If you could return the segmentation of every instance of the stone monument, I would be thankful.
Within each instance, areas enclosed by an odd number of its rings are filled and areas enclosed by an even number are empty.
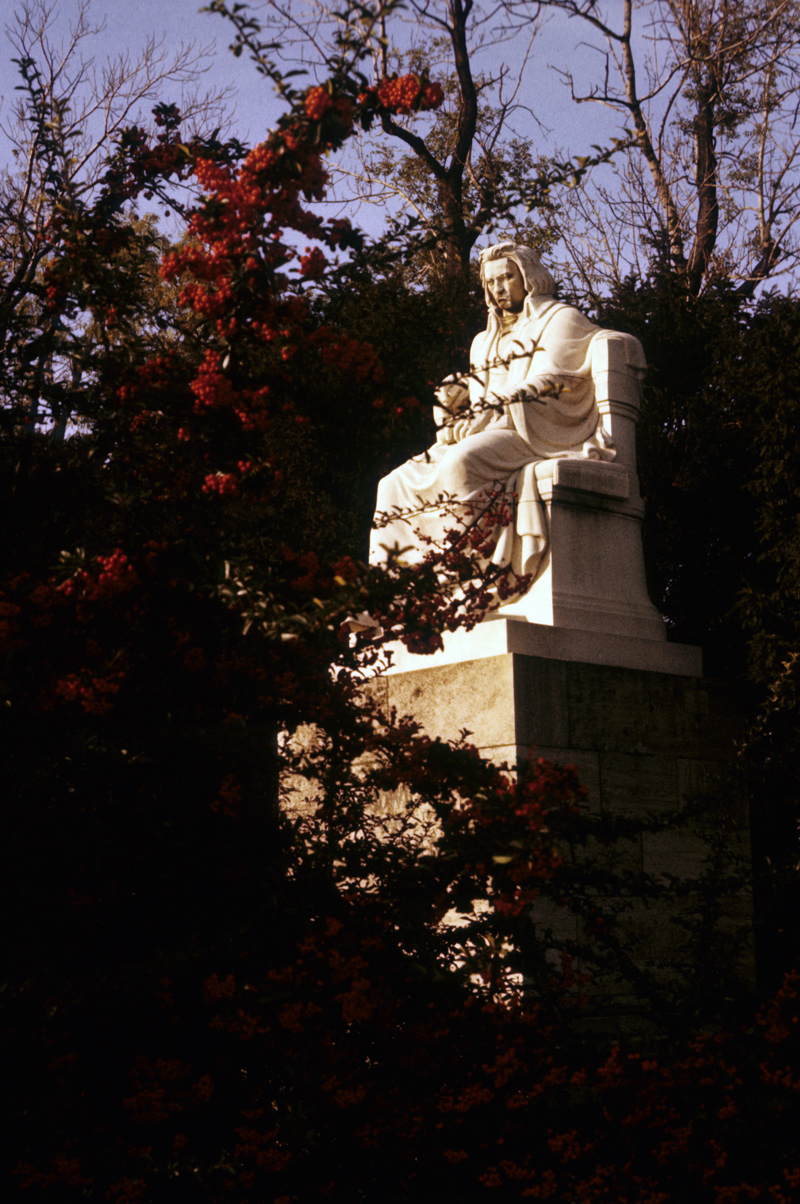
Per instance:
[[[448,634],[443,651],[425,657],[394,648],[392,667],[376,686],[388,704],[415,716],[432,736],[454,737],[465,728],[485,755],[519,765],[530,754],[576,765],[596,810],[619,817],[666,817],[706,798],[712,826],[727,826],[740,859],[749,860],[749,834],[745,801],[729,785],[739,721],[736,699],[727,685],[702,679],[701,649],[667,642],[665,624],[647,594],[641,536],[644,507],[638,488],[635,437],[645,365],[642,347],[634,337],[600,329],[574,308],[554,299],[554,280],[531,249],[505,242],[481,252],[481,272],[488,312],[487,328],[473,340],[469,374],[448,379],[437,392],[438,437],[434,447],[399,467],[379,484],[377,507],[384,524],[372,533],[371,560],[378,564],[394,545],[413,563],[480,499],[500,490],[508,500],[513,520],[497,531],[492,560],[526,579],[529,588],[485,618],[473,631]],[[629,867],[635,873],[669,876],[684,883],[700,880],[710,846],[699,821],[660,831],[643,830],[625,846]],[[630,900],[630,949],[642,964],[693,976],[684,928],[669,921],[697,904],[690,891],[657,914]],[[721,909],[741,948],[740,979],[747,984],[753,977],[750,881],[743,881]]]
[[[378,488],[377,512],[395,517],[373,534],[370,558],[378,563],[392,544],[405,549],[404,558],[413,562],[428,549],[424,539],[440,539],[457,521],[459,507],[474,506],[498,488],[511,500],[514,521],[499,532],[493,561],[533,580],[527,592],[495,612],[475,632],[454,634],[446,640],[445,659],[460,660],[508,651],[694,675],[701,673],[700,649],[667,644],[664,622],[647,595],[641,536],[644,509],[638,486],[635,440],[645,362],[642,346],[633,336],[602,330],[573,307],[554,299],[555,281],[531,249],[503,242],[481,252],[481,272],[488,312],[488,326],[472,343],[470,372],[461,379],[450,378],[437,390],[439,429],[436,445],[386,476]],[[398,649],[395,670],[413,663]]]

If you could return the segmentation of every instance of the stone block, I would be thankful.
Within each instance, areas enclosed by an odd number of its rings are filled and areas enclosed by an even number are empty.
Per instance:
[[[383,675],[378,677],[372,678],[365,687],[368,694],[380,707],[384,708],[388,707],[389,684],[389,680],[387,676]]]
[[[603,811],[613,817],[645,819],[650,816],[658,816],[677,812],[679,808],[676,759],[672,756],[647,753],[605,753],[600,755]]]
[[[678,827],[660,831],[642,832],[643,871],[663,884],[668,884],[673,878],[685,881],[698,881],[708,869],[708,861],[712,851],[707,841],[690,828]]]
[[[507,745],[496,745],[486,749],[482,748],[480,750],[492,763],[499,766],[506,765],[511,771],[515,770],[521,759],[524,758],[524,750],[515,744]]]
[[[586,805],[590,812],[599,813],[601,807],[600,754],[586,749],[578,750],[561,747],[536,746],[531,749],[520,747],[518,763],[543,758],[561,766],[575,766],[580,783],[588,789]]]
[[[727,896],[725,908],[717,923],[717,931],[718,939],[725,942],[728,948],[731,971],[736,981],[752,991],[756,988],[755,949],[752,893],[748,884],[739,890]]]
[[[567,665],[563,662],[541,658],[514,657],[514,675],[516,722],[516,742],[522,745],[561,747],[569,747],[569,716],[567,678]]]
[[[597,867],[606,873],[618,876],[631,877],[633,881],[641,876],[643,869],[642,833],[637,833],[632,835],[612,839],[591,837],[577,854],[579,864],[586,863]]]
[[[566,907],[547,898],[541,897],[534,900],[530,913],[536,944],[546,946],[546,958],[556,964],[560,961],[560,951],[566,943],[574,943],[578,937],[578,918]]]
[[[656,899],[622,899],[615,901],[615,934],[626,954],[642,972],[653,974],[659,983],[664,984],[672,980],[678,985],[678,978],[690,979],[697,967],[692,964],[692,944],[703,919],[697,898],[689,894],[680,896],[672,892]]]
[[[654,751],[686,756],[700,755],[700,736],[693,679],[591,665],[570,664],[568,675],[568,696],[571,743],[573,747],[588,747],[632,753]]]
[[[678,793],[681,806],[696,815],[695,825],[700,829],[710,827],[718,832],[723,829],[730,834],[736,829],[742,834],[742,838],[749,842],[749,807],[747,798],[737,778],[732,753],[727,760],[677,759]]]
[[[517,744],[513,656],[508,655],[450,665],[442,665],[388,677],[388,703],[402,713],[413,715],[430,735],[455,740],[464,728],[472,733],[471,742],[484,749]]]
[[[677,766],[678,794],[681,805],[690,805],[698,803],[711,795],[719,795],[723,777],[729,771],[729,767],[723,767],[722,762],[705,759],[679,757],[676,762]]]
[[[511,653],[524,657],[535,657],[564,662],[610,666],[695,678],[702,675],[702,654],[698,647],[638,637],[626,630],[625,634],[535,623],[508,613],[509,607],[489,614],[471,631],[460,630],[443,634],[443,649],[431,655],[411,654],[398,643],[389,646],[393,663],[387,671],[388,675],[447,664],[454,664]]]
[[[572,764],[589,791],[588,807],[596,813],[629,824],[624,835],[592,840],[575,852],[579,863],[598,868],[589,893],[617,913],[615,933],[627,958],[665,992],[689,995],[701,981],[722,983],[728,974],[748,988],[754,977],[749,837],[746,803],[734,780],[735,744],[739,730],[738,695],[725,684],[701,678],[510,651],[461,662],[440,663],[387,676],[381,686],[386,702],[417,718],[430,735],[455,739],[464,728],[484,754],[511,767],[540,756],[561,765]],[[598,943],[599,962],[586,989],[588,1013],[641,1016],[645,991],[635,972],[627,978],[605,960]],[[540,898],[532,910],[534,949],[547,953],[548,931],[554,947],[561,941],[591,945],[575,915]],[[705,875],[711,854],[721,858],[716,879]],[[680,815],[686,822],[647,829],[650,818],[663,822]],[[515,624],[505,623],[496,630],[507,635]],[[661,888],[658,897],[652,896],[649,883]],[[709,906],[706,890],[717,890]]]

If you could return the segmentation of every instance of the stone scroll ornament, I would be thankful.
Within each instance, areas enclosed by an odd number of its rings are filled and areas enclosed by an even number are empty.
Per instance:
[[[435,415],[439,428],[435,445],[397,468],[380,482],[370,550],[371,563],[385,562],[391,548],[402,548],[405,563],[418,561],[462,521],[499,494],[506,500],[510,521],[496,526],[490,562],[534,583],[545,567],[548,549],[548,522],[539,487],[543,469],[552,476],[552,460],[618,461],[618,445],[598,408],[593,370],[598,342],[610,336],[574,307],[554,299],[555,281],[533,249],[505,241],[481,251],[480,270],[488,312],[487,328],[472,341],[469,373],[460,378],[448,377],[438,389]],[[644,371],[644,357],[638,342],[628,336],[613,336],[631,341],[630,356],[639,375]]]

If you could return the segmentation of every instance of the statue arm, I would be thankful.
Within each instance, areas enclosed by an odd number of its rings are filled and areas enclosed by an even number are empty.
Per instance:
[[[548,320],[530,330],[532,351],[529,361],[511,373],[508,384],[509,408],[515,427],[536,453],[545,457],[557,455],[581,445],[594,434],[598,419],[591,373],[592,344],[599,328],[576,309],[564,305],[558,307]]]
[[[531,331],[530,357],[516,369],[513,364],[509,373],[507,396],[508,403],[533,401],[557,396],[589,378],[591,374],[591,350],[593,339],[601,330],[574,307],[560,304],[552,316],[539,330]]]
[[[469,400],[469,387],[452,373],[442,381],[435,391],[435,395],[439,404],[435,409],[440,409],[452,415],[456,413],[467,405]]]

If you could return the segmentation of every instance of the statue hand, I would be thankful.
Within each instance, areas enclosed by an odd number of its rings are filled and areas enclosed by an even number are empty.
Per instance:
[[[447,445],[459,442],[469,434],[472,423],[472,417],[467,417],[438,427],[436,439],[437,444],[445,444]]]
[[[469,399],[468,387],[451,374],[443,380],[441,384],[435,389],[435,395],[440,405],[451,413],[455,413],[466,405]]]

